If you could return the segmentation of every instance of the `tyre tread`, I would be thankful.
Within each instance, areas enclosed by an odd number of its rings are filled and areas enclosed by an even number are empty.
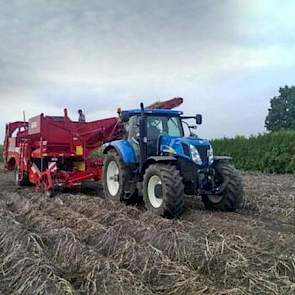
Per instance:
[[[165,217],[171,217],[169,218],[178,217],[183,212],[184,196],[184,187],[180,173],[174,165],[168,164],[159,163],[157,164],[153,164],[147,168],[144,177],[144,201],[147,209],[151,210],[158,215],[161,215]],[[147,185],[150,174],[158,174],[162,179],[164,183],[165,193],[162,207],[158,208],[154,208],[150,205],[147,194]]]
[[[223,162],[217,164],[216,169],[220,174],[229,180],[224,192],[222,200],[218,203],[212,203],[207,195],[203,195],[202,198],[206,209],[224,211],[235,211],[243,207],[244,200],[243,183],[242,178],[238,170],[228,163],[221,163]]]

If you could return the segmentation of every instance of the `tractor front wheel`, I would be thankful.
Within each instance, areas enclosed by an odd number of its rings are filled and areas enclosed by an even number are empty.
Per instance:
[[[146,208],[154,213],[154,214],[170,218],[176,217],[180,215],[183,211],[184,195],[184,186],[179,172],[175,166],[167,164],[153,164],[148,167],[145,173],[143,181],[143,197]]]
[[[118,153],[114,150],[109,150],[105,158],[104,165],[104,178],[103,185],[104,189],[105,197],[110,199],[120,201],[124,201],[128,203],[135,201],[136,197],[136,186],[132,179],[132,174],[130,170],[123,162]]]
[[[216,171],[215,178],[215,183],[219,185],[225,184],[224,190],[221,194],[209,195],[203,195],[202,199],[206,208],[210,210],[225,211],[234,211],[242,207],[244,203],[243,188],[243,184],[242,179],[239,172],[233,166],[228,163],[224,162],[220,162],[216,164],[215,173]]]

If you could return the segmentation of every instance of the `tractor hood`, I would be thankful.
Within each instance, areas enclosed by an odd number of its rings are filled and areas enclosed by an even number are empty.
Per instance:
[[[178,137],[162,136],[160,139],[160,153],[166,155],[175,155],[173,156],[184,158],[184,159],[196,162],[197,165],[202,166],[206,166],[211,164],[213,160],[213,153],[212,148],[208,140],[202,139],[195,137]]]

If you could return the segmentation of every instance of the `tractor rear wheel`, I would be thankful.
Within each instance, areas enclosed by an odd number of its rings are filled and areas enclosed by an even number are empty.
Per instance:
[[[132,179],[132,174],[130,170],[123,162],[121,158],[117,152],[113,149],[107,152],[104,162],[104,178],[103,184],[105,197],[113,200],[129,202],[133,202],[136,197],[136,186]]]
[[[19,167],[15,167],[14,174],[15,178],[15,182],[17,186],[29,186],[30,184],[28,173],[24,172],[20,172],[18,168]]]
[[[146,208],[156,214],[162,216],[170,218],[176,217],[180,215],[183,211],[184,199],[184,186],[179,172],[175,166],[167,164],[153,164],[147,168],[144,175],[143,184],[143,197]]]
[[[225,211],[234,211],[242,207],[244,203],[243,183],[239,172],[233,166],[228,163],[224,162],[219,162],[216,166],[215,182],[220,185],[225,182],[226,185],[223,191],[220,195],[203,195],[202,199],[206,208],[210,210]]]

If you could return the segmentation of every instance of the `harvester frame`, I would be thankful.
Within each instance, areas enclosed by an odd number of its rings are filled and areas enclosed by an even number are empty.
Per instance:
[[[43,113],[26,121],[19,121],[6,124],[3,156],[6,170],[10,171],[14,170],[16,183],[21,186],[33,184],[37,190],[45,192],[49,196],[54,195],[56,191],[77,186],[84,182],[92,180],[99,181],[103,179],[103,158],[92,157],[92,153],[100,148],[104,143],[122,138],[124,130],[121,120],[117,117],[110,118],[88,122],[80,122],[72,121],[68,115],[67,109],[64,109],[64,116],[60,117],[54,116],[45,116]],[[179,105],[183,102],[182,98],[178,97],[170,100],[155,103],[149,106],[150,109],[159,108],[171,109]]]

